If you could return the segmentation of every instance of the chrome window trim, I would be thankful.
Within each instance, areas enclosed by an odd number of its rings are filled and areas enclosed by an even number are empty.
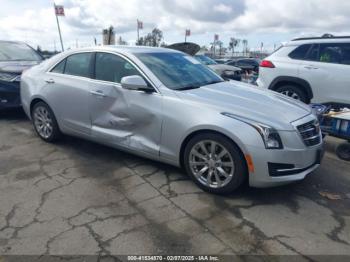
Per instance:
[[[107,84],[108,83],[115,86],[120,86],[121,88],[121,84],[119,83],[114,82],[95,79],[93,79],[89,77],[78,76],[66,74],[51,72],[54,67],[65,59],[72,55],[83,53],[106,53],[118,56],[126,60],[133,65],[138,72],[149,82],[155,91],[156,93],[161,94],[161,93],[152,80],[145,74],[141,68],[128,57],[125,55],[121,53],[116,51],[97,50],[91,51],[93,50],[88,50],[84,51],[77,51],[66,55],[55,63],[47,70],[46,69],[46,74],[52,74],[58,76],[71,77],[69,78],[87,80],[89,81],[103,83]]]

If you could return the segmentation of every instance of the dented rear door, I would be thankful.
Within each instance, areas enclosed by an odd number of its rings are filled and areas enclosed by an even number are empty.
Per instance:
[[[95,80],[91,81],[90,110],[92,133],[94,138],[108,144],[131,148],[135,150],[154,155],[159,155],[159,149],[162,121],[161,113],[162,105],[162,96],[158,93],[147,93],[140,91],[122,89],[120,82],[121,78],[130,75],[140,75],[140,73],[131,62],[117,55],[108,53],[96,53]]]

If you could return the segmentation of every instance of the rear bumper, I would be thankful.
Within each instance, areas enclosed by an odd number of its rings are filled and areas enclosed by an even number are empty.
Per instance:
[[[310,173],[320,166],[323,155],[323,144],[321,143],[315,146],[297,150],[293,149],[272,150],[258,149],[254,147],[249,149],[250,150],[255,169],[254,172],[249,174],[249,184],[254,187],[272,187],[286,184],[303,179]]]
[[[8,82],[0,81],[0,109],[16,108],[21,107],[20,91],[20,87],[19,82]]]

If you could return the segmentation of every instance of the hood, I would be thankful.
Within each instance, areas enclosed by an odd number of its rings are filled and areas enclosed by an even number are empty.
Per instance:
[[[221,72],[228,71],[241,71],[241,68],[236,67],[234,66],[223,64],[215,64],[211,65],[208,65],[208,67],[209,67],[215,71],[218,72],[223,73]]]
[[[0,72],[13,73],[21,74],[23,70],[27,69],[31,67],[40,63],[42,61],[0,61]]]
[[[312,113],[309,106],[298,101],[272,91],[266,90],[262,90],[254,86],[237,82],[230,81],[204,86],[200,88],[183,91],[179,91],[178,94],[181,98],[187,100],[191,103],[196,103],[200,106],[211,107],[216,110],[229,113],[250,119],[270,126],[278,130],[294,130],[293,126],[290,123]]]
[[[168,48],[183,52],[192,56],[193,56],[200,50],[200,46],[194,43],[188,42],[185,42],[181,43],[177,43],[167,46],[167,48]]]

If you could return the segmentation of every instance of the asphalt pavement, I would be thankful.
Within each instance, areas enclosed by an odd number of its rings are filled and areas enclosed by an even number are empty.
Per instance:
[[[0,255],[49,255],[170,254],[205,254],[298,255],[307,260],[313,255],[350,255],[350,163],[338,159],[334,152],[339,140],[326,137],[326,153],[321,167],[300,182],[277,188],[256,189],[245,186],[229,196],[219,196],[206,193],[197,188],[180,169],[138,157],[107,147],[73,137],[64,137],[58,144],[48,144],[38,138],[26,117],[20,110],[0,113]]]

